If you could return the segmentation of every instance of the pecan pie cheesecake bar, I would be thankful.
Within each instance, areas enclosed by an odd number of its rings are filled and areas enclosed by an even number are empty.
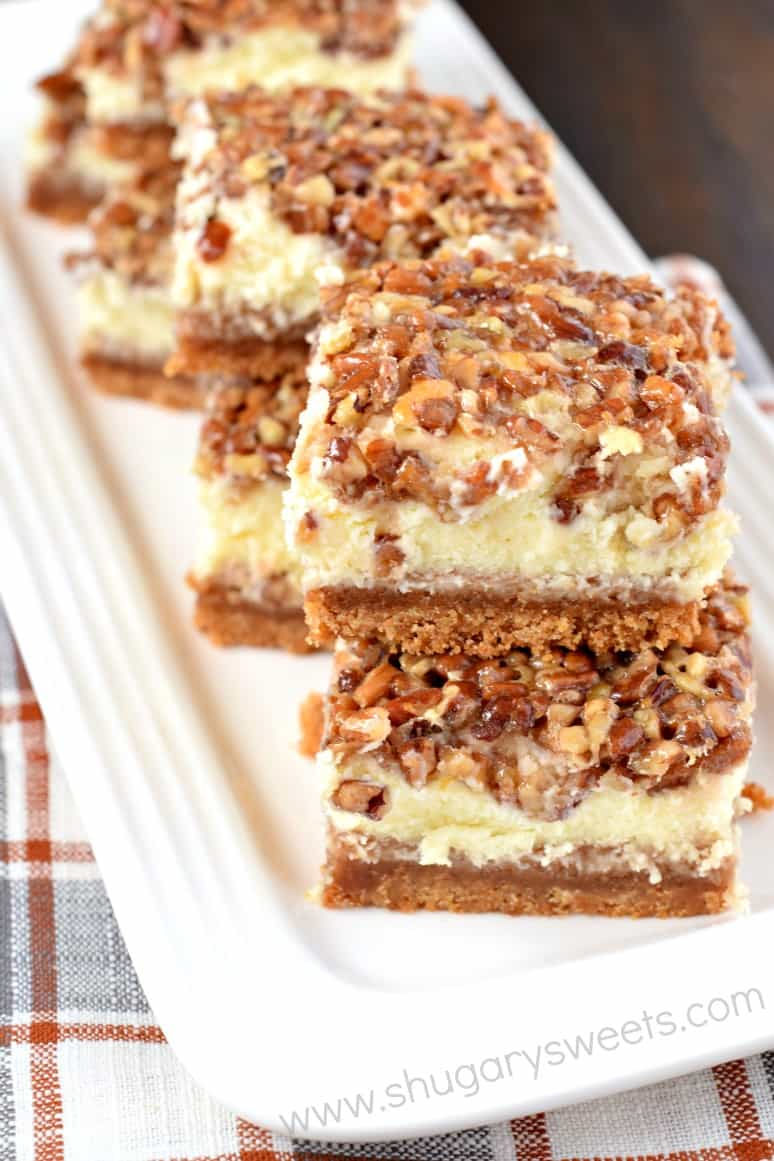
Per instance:
[[[737,901],[735,815],[741,812],[753,696],[745,592],[728,579],[708,597],[693,644],[631,653],[556,649],[540,659],[522,648],[492,661],[455,655],[418,656],[393,653],[364,642],[339,643],[326,710],[325,736],[317,761],[323,778],[329,841],[321,900],[327,905],[551,914],[577,912],[638,916],[676,916],[718,912]]]
[[[297,434],[299,417],[306,398],[306,379],[303,368],[270,382],[235,381],[211,390],[196,463],[205,531],[197,565],[189,580],[197,592],[195,624],[218,645],[277,646],[296,653],[308,651],[297,563],[286,545],[281,513],[283,494],[287,484],[287,466]]]
[[[307,358],[306,336],[319,314],[319,278],[340,281],[347,269],[368,267],[382,258],[427,257],[444,248],[463,251],[474,242],[510,256],[533,250],[539,241],[553,235],[555,196],[549,174],[549,138],[541,131],[508,119],[494,102],[476,110],[462,100],[413,92],[356,97],[346,91],[303,87],[277,97],[255,88],[239,94],[210,96],[187,105],[175,149],[187,161],[176,208],[174,293],[179,309],[179,348],[171,367],[187,373],[233,373],[270,378],[287,365]]]
[[[174,310],[169,292],[172,263],[171,234],[178,167],[168,160],[162,167],[150,170],[119,186],[90,216],[91,249],[71,256],[67,262],[76,277],[82,364],[95,386],[108,393],[126,395],[176,407],[200,407],[204,401],[204,385],[194,376],[167,377],[163,369],[174,348]]]
[[[40,82],[47,106],[32,139],[28,162],[30,207],[65,220],[82,220],[113,182],[134,175],[134,164],[148,164],[148,149],[168,151],[173,133],[168,123],[170,102],[212,90],[238,90],[254,82],[271,91],[299,84],[338,85],[360,92],[404,86],[410,73],[412,28],[417,5],[409,0],[221,0],[105,0],[83,28],[77,45],[63,69]]]
[[[323,291],[323,319],[310,368],[311,392],[291,466],[286,513],[290,543],[300,554],[311,637],[376,638],[404,652],[451,651],[486,657],[523,645],[537,650],[555,645],[624,649],[691,641],[705,594],[717,583],[728,560],[734,521],[721,507],[728,440],[716,412],[730,380],[731,339],[715,304],[692,290],[669,296],[649,280],[583,271],[553,254],[518,265],[476,254],[424,262],[386,263]]]

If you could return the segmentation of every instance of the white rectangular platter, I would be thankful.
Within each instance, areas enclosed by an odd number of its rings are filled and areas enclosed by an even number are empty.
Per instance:
[[[85,6],[59,0],[5,0],[0,14],[0,588],[36,686],[59,759],[72,785],[138,973],[171,1044],[195,1078],[225,1104],[273,1131],[331,1140],[393,1139],[480,1124],[663,1078],[774,1044],[774,991],[765,954],[774,942],[773,816],[746,821],[744,875],[750,887],[750,915],[712,921],[638,921],[324,912],[305,899],[322,857],[323,835],[313,768],[295,753],[298,705],[309,690],[325,686],[328,661],[255,651],[217,652],[191,630],[191,599],[181,580],[195,553],[196,504],[191,465],[197,418],[93,396],[74,373],[74,317],[61,256],[78,238],[26,217],[19,208],[21,139],[34,113],[30,81],[61,58]],[[735,448],[731,498],[743,519],[738,566],[755,586],[761,703],[752,778],[771,784],[769,760],[774,744],[774,595],[766,498],[774,497],[774,443],[764,420],[740,390],[728,416]],[[451,0],[435,0],[420,22],[420,68],[427,85],[476,99],[494,91],[515,115],[537,116],[509,75]],[[583,262],[629,272],[646,268],[644,256],[572,160],[560,149],[557,167],[565,230]],[[642,1034],[619,1032],[634,1020]]]

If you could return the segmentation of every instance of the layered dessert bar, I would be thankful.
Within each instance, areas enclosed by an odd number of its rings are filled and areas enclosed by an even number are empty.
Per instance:
[[[82,220],[115,181],[134,177],[136,164],[147,165],[149,149],[156,151],[156,162],[168,151],[173,133],[168,123],[170,103],[211,90],[238,90],[253,82],[271,91],[298,84],[335,85],[362,92],[405,85],[410,71],[412,27],[416,4],[399,0],[233,0],[225,5],[221,0],[169,0],[104,0],[95,16],[84,25],[77,46],[62,69],[39,84],[45,100],[44,114],[30,144],[28,200],[31,208],[68,221]]]
[[[204,403],[204,385],[194,376],[167,377],[163,369],[174,348],[174,311],[170,294],[172,261],[171,238],[175,191],[179,174],[177,165],[168,160],[164,166],[143,172],[130,181],[118,186],[90,216],[91,249],[71,256],[67,262],[76,277],[82,364],[95,386],[108,393],[132,396],[175,407],[199,407]]]
[[[718,912],[738,901],[735,815],[746,808],[741,796],[751,736],[752,682],[745,592],[727,578],[707,599],[693,644],[631,653],[557,649],[539,659],[523,648],[488,662],[456,655],[420,656],[392,653],[365,642],[339,643],[327,705],[324,743],[317,760],[323,779],[329,839],[321,900],[330,907],[378,906],[404,910],[498,911],[513,914],[589,913],[636,916],[678,916]]]
[[[300,555],[311,637],[375,638],[405,653],[459,652],[488,658],[516,646],[542,649],[555,646],[627,649],[692,640],[703,599],[719,580],[728,559],[734,521],[721,506],[728,441],[716,412],[728,390],[733,343],[715,304],[692,290],[667,295],[646,277],[626,278],[580,270],[561,256],[548,255],[523,263],[498,263],[481,253],[426,262],[386,263],[323,291],[323,319],[309,372],[312,388],[293,460],[286,513],[290,541]]]
[[[211,390],[196,463],[204,528],[198,563],[189,580],[197,592],[195,624],[218,645],[276,646],[294,652],[308,651],[297,563],[286,546],[281,512],[283,494],[287,484],[287,466],[297,433],[299,417],[306,398],[306,378],[302,368],[270,382],[231,382]]]
[[[382,258],[425,257],[444,249],[464,251],[474,242],[510,256],[531,251],[555,230],[549,139],[543,132],[508,119],[494,102],[478,110],[461,100],[414,92],[358,97],[341,90],[302,87],[277,97],[254,88],[239,94],[210,96],[187,105],[175,149],[187,162],[178,197],[174,291],[179,308],[179,348],[171,367],[186,373],[225,373],[269,377],[307,357],[306,337],[319,314],[319,278],[330,283],[343,280],[345,270],[368,267]]]

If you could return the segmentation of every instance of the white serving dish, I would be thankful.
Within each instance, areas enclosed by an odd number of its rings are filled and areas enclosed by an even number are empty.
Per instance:
[[[738,919],[666,921],[429,916],[324,912],[304,899],[322,857],[322,828],[313,768],[295,753],[297,706],[309,689],[324,688],[328,661],[249,651],[217,652],[190,628],[191,599],[181,580],[194,552],[196,509],[190,468],[197,419],[92,395],[75,376],[71,293],[59,260],[74,236],[28,218],[19,210],[21,137],[34,112],[29,83],[61,57],[85,5],[57,0],[7,0],[0,9],[0,207],[5,237],[0,264],[0,587],[42,704],[59,759],[73,787],[123,933],[156,1015],[181,1060],[204,1087],[248,1119],[286,1133],[293,1112],[375,1091],[373,1113],[339,1107],[338,1121],[295,1123],[298,1134],[333,1140],[385,1140],[480,1124],[653,1081],[774,1045],[774,994],[768,995],[767,955],[774,939],[773,816],[746,822],[744,867],[752,913]],[[774,743],[774,614],[769,516],[761,501],[774,495],[774,440],[753,406],[739,391],[728,416],[735,446],[731,496],[743,519],[738,565],[756,587],[760,696],[753,778],[772,785],[768,762]],[[427,84],[478,98],[493,90],[516,115],[535,113],[496,57],[450,0],[436,0],[422,18],[419,59]],[[558,174],[566,231],[583,261],[628,272],[644,268],[644,256],[569,156],[560,150]],[[675,1012],[677,1031],[532,1071],[525,1056],[505,1055],[638,1018],[644,1013]],[[481,1081],[476,1092],[469,1071],[456,1072],[456,1096],[422,1096],[422,1085],[398,1108],[395,1085],[407,1073],[445,1087],[444,1072],[495,1057],[505,1078]],[[688,1006],[759,987],[766,1009],[690,1027],[683,1018]]]

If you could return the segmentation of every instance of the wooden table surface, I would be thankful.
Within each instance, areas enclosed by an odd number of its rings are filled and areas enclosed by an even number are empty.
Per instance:
[[[697,254],[716,266],[773,356],[774,352],[774,0],[462,0],[509,68],[650,255],[682,251]]]

